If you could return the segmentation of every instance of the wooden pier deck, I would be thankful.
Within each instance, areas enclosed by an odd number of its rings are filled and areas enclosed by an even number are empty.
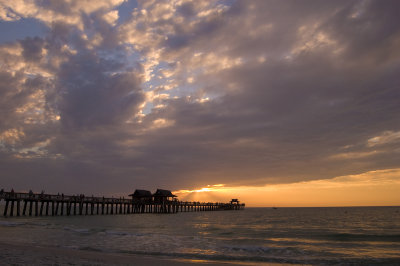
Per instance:
[[[148,213],[167,213],[228,210],[240,210],[244,209],[245,205],[236,200],[226,203],[200,202],[179,201],[174,198],[170,200],[163,198],[162,200],[154,198],[143,199],[110,198],[79,195],[72,195],[57,194],[57,195],[41,193],[40,194],[31,192],[27,193],[13,192],[15,191],[8,192],[0,191],[0,203],[3,199],[5,202],[3,216],[35,216],[90,215],[106,215],[125,214]]]

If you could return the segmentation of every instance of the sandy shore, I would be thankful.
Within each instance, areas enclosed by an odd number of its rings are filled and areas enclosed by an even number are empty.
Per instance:
[[[0,243],[0,265],[100,265],[98,266],[107,265],[157,265],[170,266],[175,265],[182,266],[186,265],[190,266],[199,265],[207,266],[236,265],[255,265],[252,263],[218,262],[165,258],[126,254],[117,254],[101,252],[81,250],[42,246],[33,246],[21,244],[10,244]],[[266,264],[262,263],[256,265],[282,265],[271,263]]]

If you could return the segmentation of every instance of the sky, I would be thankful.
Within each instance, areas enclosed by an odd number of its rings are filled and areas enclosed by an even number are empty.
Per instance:
[[[205,1],[175,0],[168,1],[80,0],[0,0],[0,184],[5,190],[60,192],[67,194],[128,195],[136,189],[171,189],[183,200],[220,201],[237,198],[251,206],[319,206],[400,205],[400,32],[400,1],[312,1],[233,0]]]

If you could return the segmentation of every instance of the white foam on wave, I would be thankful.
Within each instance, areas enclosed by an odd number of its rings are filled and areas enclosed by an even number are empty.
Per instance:
[[[16,222],[0,221],[0,226],[9,227],[15,227],[23,225],[25,225],[25,223],[17,222]]]
[[[77,250],[81,247],[74,245],[63,245],[65,246],[60,246],[58,247],[64,248]]]
[[[107,230],[106,229],[105,234],[109,235],[124,236],[130,235],[130,233],[121,231],[117,231]]]
[[[239,246],[234,245],[230,246],[223,246],[222,249],[224,249],[233,254],[237,254],[239,253],[245,255],[253,255],[255,254],[263,256],[264,255],[275,255],[279,256],[284,255],[304,255],[304,251],[300,249],[295,248],[291,247],[277,247],[255,246],[247,245]]]
[[[128,232],[124,231],[108,230],[104,231],[106,232],[101,232],[98,234],[104,234],[116,236],[124,236],[141,237],[145,235],[146,234],[140,233]]]
[[[82,233],[86,234],[90,233],[90,230],[85,228],[76,228],[64,227],[63,229],[67,231],[70,231],[78,233]]]

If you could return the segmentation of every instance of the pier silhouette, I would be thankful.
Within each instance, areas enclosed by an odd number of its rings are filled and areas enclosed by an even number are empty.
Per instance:
[[[93,215],[105,215],[124,214],[147,213],[170,213],[187,212],[210,211],[233,210],[243,210],[246,204],[240,203],[236,198],[227,203],[211,202],[179,201],[170,190],[158,189],[155,193],[145,190],[137,190],[127,198],[122,197],[116,198],[88,196],[82,195],[46,194],[42,191],[41,193],[27,192],[15,192],[12,189],[10,192],[0,191],[0,201],[5,200],[4,212],[3,216],[26,216],[24,215],[34,216]]]

